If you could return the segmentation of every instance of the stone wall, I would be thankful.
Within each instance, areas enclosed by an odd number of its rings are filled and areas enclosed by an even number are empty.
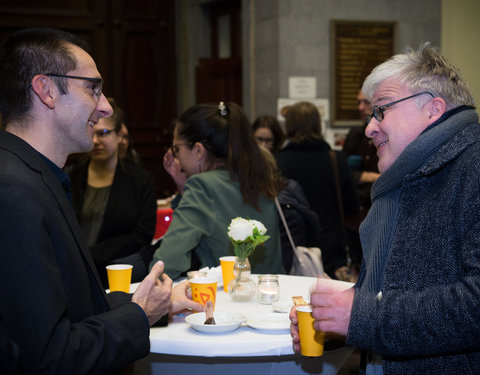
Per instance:
[[[293,76],[311,76],[317,79],[317,98],[331,98],[331,51],[330,30],[331,20],[387,21],[396,23],[396,34],[395,47],[396,53],[401,52],[408,46],[416,48],[422,42],[431,41],[433,45],[440,47],[441,27],[441,0],[436,0],[316,0],[243,0],[243,14],[245,26],[243,31],[244,41],[244,78],[243,82],[244,106],[250,117],[268,113],[277,113],[277,98],[288,98],[288,77]],[[250,33],[254,34],[254,43],[249,42]]]
[[[243,102],[243,106],[251,119],[261,114],[275,114],[277,110],[277,99],[288,97],[288,78],[292,76],[311,76],[317,79],[317,98],[331,98],[331,57],[330,28],[331,20],[387,21],[396,23],[396,52],[402,52],[406,46],[416,47],[421,43],[428,40],[435,46],[440,46],[441,30],[441,0],[242,0]],[[176,21],[178,81],[178,111],[182,111],[194,103],[194,69],[199,58],[210,56],[209,31],[207,8],[214,0],[176,0]]]

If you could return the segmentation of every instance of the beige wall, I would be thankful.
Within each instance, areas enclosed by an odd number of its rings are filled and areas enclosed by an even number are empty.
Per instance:
[[[479,41],[480,35],[480,1],[476,0],[442,0],[442,11],[441,50],[443,55],[453,64],[460,69],[462,75],[469,85],[478,108],[480,105],[480,45]]]

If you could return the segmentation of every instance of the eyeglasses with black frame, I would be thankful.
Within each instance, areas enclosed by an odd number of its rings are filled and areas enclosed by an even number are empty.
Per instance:
[[[95,85],[94,89],[93,87],[94,95],[98,100],[102,94],[102,82],[103,82],[102,78],[92,77],[75,76],[71,75],[64,75],[53,73],[47,73],[43,75],[45,75],[51,77],[67,78],[72,79],[82,80],[96,84]]]
[[[115,129],[100,129],[98,130],[97,130],[93,133],[99,138],[104,138],[106,137],[113,132],[115,132]]]
[[[369,123],[373,116],[378,122],[381,122],[384,118],[384,111],[395,104],[424,94],[427,94],[434,98],[434,96],[431,92],[425,91],[394,101],[386,104],[379,107],[380,106],[374,106],[372,109],[372,114],[371,116],[367,116],[367,123]]]

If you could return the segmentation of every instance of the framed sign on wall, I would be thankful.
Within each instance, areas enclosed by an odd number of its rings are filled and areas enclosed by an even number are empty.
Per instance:
[[[374,67],[385,61],[394,54],[395,22],[376,22],[331,20],[331,44],[332,48],[331,55],[331,75],[332,91],[331,96],[332,100],[331,117],[333,126],[358,126],[363,125],[358,112],[357,95],[364,80]]]

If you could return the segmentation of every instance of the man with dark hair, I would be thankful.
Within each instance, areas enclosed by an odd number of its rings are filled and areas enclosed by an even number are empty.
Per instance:
[[[381,175],[372,187],[372,206],[360,229],[364,260],[358,282],[354,287],[343,291],[319,279],[311,295],[316,329],[345,335],[347,343],[367,350],[367,374],[480,374],[480,127],[472,96],[459,71],[427,43],[418,50],[396,55],[375,68],[365,81],[362,90],[372,105],[372,116],[365,133],[376,145]],[[291,312],[293,343],[298,350],[297,316]]]
[[[112,115],[112,109],[102,92],[102,79],[92,58],[83,47],[83,43],[71,34],[51,29],[28,29],[13,34],[4,44],[0,51],[0,106],[6,131],[0,131],[0,239],[2,254],[0,265],[0,319],[7,334],[2,333],[0,349],[14,352],[4,354],[19,360],[24,373],[99,374],[111,373],[149,353],[149,326],[170,311],[179,311],[186,307],[202,310],[202,306],[186,298],[186,282],[172,291],[172,280],[163,273],[164,264],[158,261],[133,295],[117,292],[105,295],[69,199],[69,181],[62,169],[69,154],[89,151],[93,145],[93,126],[100,118]]]

